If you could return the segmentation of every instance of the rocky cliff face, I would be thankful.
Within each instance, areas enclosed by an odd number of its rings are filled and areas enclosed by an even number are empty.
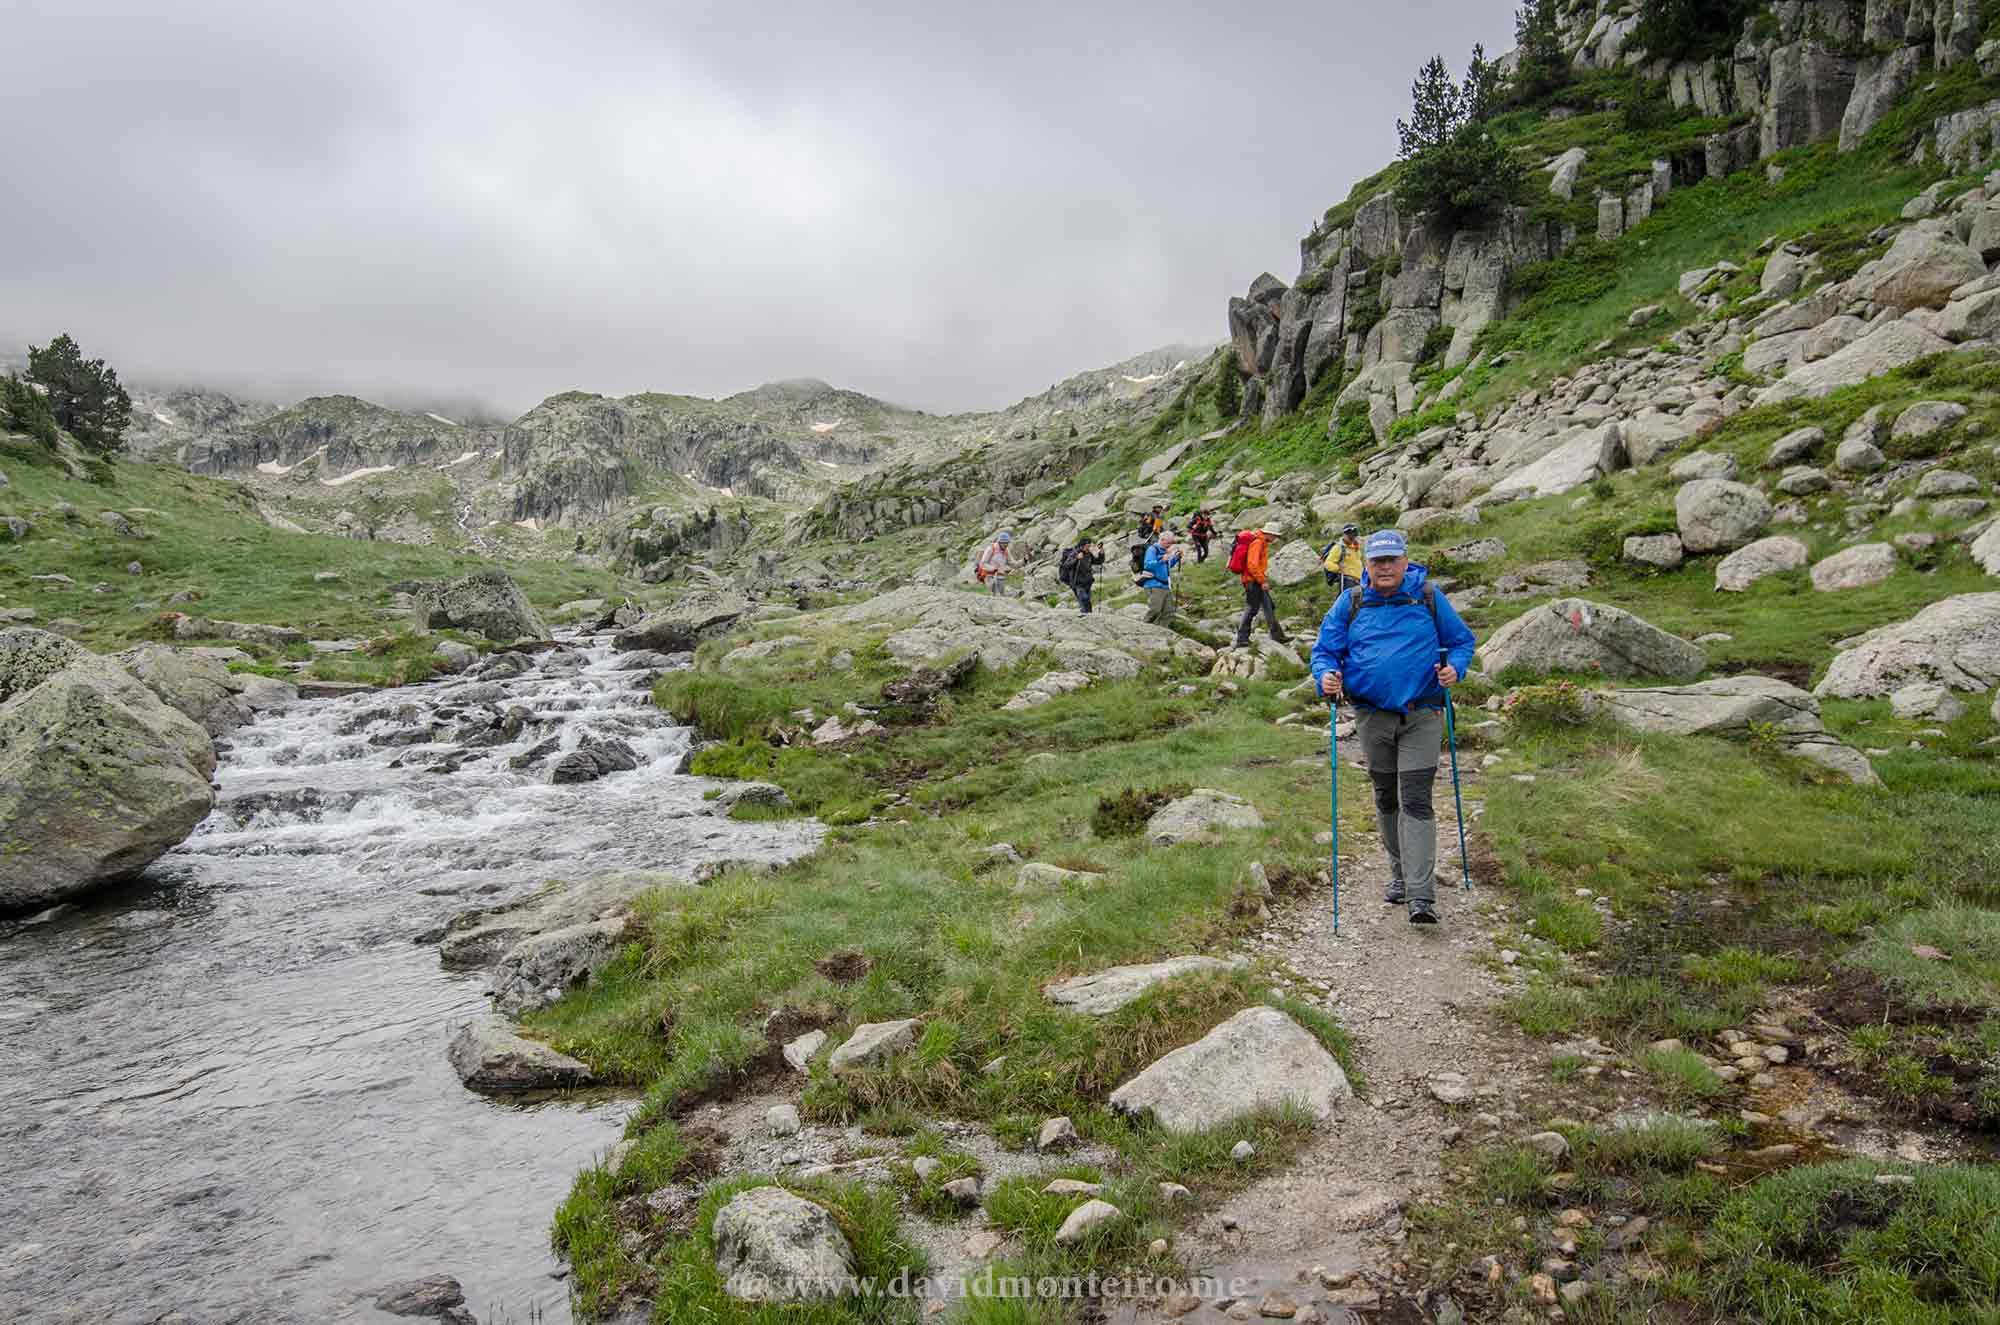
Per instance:
[[[1227,306],[1227,324],[1239,364],[1249,379],[1242,411],[1271,420],[1292,410],[1328,372],[1348,377],[1339,403],[1365,405],[1378,441],[1397,417],[1415,407],[1412,369],[1440,349],[1433,337],[1448,329],[1447,367],[1467,362],[1480,330],[1508,312],[1508,278],[1517,268],[1556,256],[1577,238],[1575,229],[1514,207],[1483,228],[1454,230],[1424,214],[1408,214],[1389,191],[1363,202],[1347,226],[1316,225],[1301,241],[1300,273],[1291,287],[1267,272]],[[1980,17],[1975,0],[1780,0],[1749,21],[1731,52],[1707,61],[1655,60],[1631,42],[1639,21],[1636,6],[1623,0],[1596,0],[1576,7],[1564,18],[1566,47],[1579,70],[1627,67],[1662,83],[1673,105],[1737,123],[1704,139],[1701,152],[1661,161],[1597,196],[1597,237],[1608,242],[1647,219],[1675,186],[1739,171],[1788,148],[1831,140],[1849,152],[1926,73],[1975,60],[1988,75],[2000,75],[2000,41],[1979,44]],[[1958,168],[1980,168],[1993,154],[2000,101],[1938,119],[1929,150]],[[1576,147],[1539,165],[1551,194],[1568,202],[1588,152]]]
[[[491,442],[484,430],[463,428],[432,416],[403,413],[350,396],[312,397],[288,408],[185,443],[178,452],[181,463],[193,473],[225,476],[252,471],[280,477],[310,463],[317,478],[329,482],[363,469],[377,470],[446,462]]]

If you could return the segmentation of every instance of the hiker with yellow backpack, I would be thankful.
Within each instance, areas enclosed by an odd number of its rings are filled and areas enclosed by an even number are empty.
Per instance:
[[[1359,584],[1365,572],[1365,563],[1358,527],[1351,522],[1343,526],[1339,536],[1324,552],[1324,572],[1327,586],[1337,586],[1337,592],[1344,594],[1348,588]]]

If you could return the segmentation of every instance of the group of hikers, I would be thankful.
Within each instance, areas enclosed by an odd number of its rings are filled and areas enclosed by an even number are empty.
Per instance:
[[[1396,529],[1381,529],[1362,540],[1358,527],[1349,523],[1320,553],[1326,584],[1338,588],[1334,603],[1322,620],[1309,663],[1315,693],[1331,704],[1352,706],[1390,868],[1384,903],[1406,906],[1411,924],[1437,924],[1435,888],[1436,828],[1432,794],[1444,742],[1447,693],[1468,671],[1477,639],[1421,565],[1410,563],[1406,536]],[[1158,505],[1140,517],[1131,555],[1136,584],[1147,593],[1147,622],[1169,626],[1175,613],[1175,574],[1183,560],[1178,537]],[[1245,601],[1234,644],[1245,648],[1260,614],[1273,641],[1287,643],[1269,587],[1270,549],[1281,535],[1267,526],[1237,531],[1226,566],[1243,584]],[[1106,560],[1102,542],[1086,537],[1060,554],[1059,579],[1071,589],[1081,613],[1091,613],[1093,585]],[[993,594],[1005,595],[1005,577],[1014,570],[1011,532],[1002,530],[977,561],[978,577]],[[1206,559],[1217,530],[1210,510],[1199,510],[1188,525],[1198,564]]]

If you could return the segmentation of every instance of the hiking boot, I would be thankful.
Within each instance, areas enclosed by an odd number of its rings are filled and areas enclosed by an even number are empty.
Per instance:
[[[1403,885],[1399,883],[1392,883],[1384,897],[1384,903],[1388,905],[1397,905],[1404,903],[1405,897]]]
[[[1273,642],[1281,644],[1289,644],[1291,641],[1291,637],[1280,632],[1271,634],[1270,638]]]
[[[1240,649],[1248,648],[1250,644],[1248,637],[1238,637],[1234,643],[1234,647]]]
[[[1434,925],[1438,923],[1438,918],[1428,904],[1418,903],[1411,906],[1409,913],[1409,922],[1414,925]]]

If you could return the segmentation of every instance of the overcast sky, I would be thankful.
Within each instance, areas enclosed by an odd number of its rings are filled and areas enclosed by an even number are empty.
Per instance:
[[[1265,268],[1292,279],[1299,237],[1321,210],[1390,158],[1414,69],[1435,50],[1457,71],[1475,40],[1494,54],[1511,46],[1512,0],[1287,3],[719,3],[379,0],[14,0],[5,7],[0,147],[0,335],[39,341],[65,329],[131,379],[184,379],[272,391],[480,397],[511,413],[561,389],[727,394],[772,379],[811,376],[935,411],[1001,406],[1070,374],[1164,344],[1223,339],[1225,301]]]

